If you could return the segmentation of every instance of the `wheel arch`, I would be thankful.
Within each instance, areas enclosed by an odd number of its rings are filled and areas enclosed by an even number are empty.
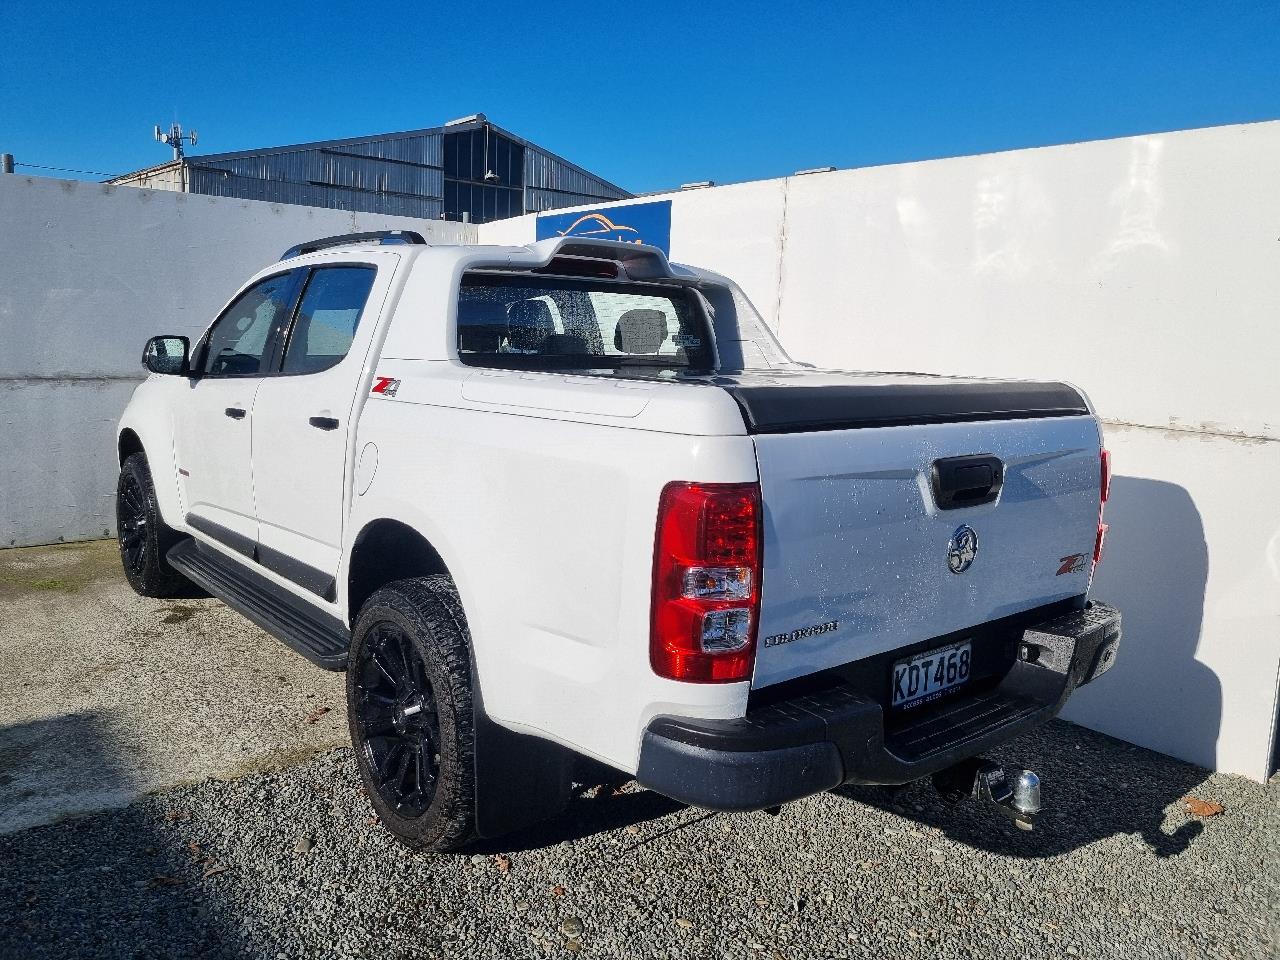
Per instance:
[[[353,541],[347,576],[347,607],[349,619],[353,627],[361,607],[371,594],[385,584],[396,580],[442,574],[454,578],[440,553],[422,533],[403,521],[384,517],[370,521],[362,528]]]
[[[145,449],[139,436],[132,428],[126,427],[119,432],[117,445],[118,453],[118,461],[121,466],[127,458],[135,453],[145,453]]]
[[[497,837],[522,828],[559,811],[569,795],[574,756],[569,749],[550,740],[509,730],[492,721],[486,713],[475,640],[471,637],[471,660],[475,742],[474,825],[480,838]],[[362,605],[377,589],[392,581],[442,574],[452,579],[466,610],[462,587],[432,540],[407,522],[385,517],[366,522],[353,541],[347,579],[347,608],[353,631]]]

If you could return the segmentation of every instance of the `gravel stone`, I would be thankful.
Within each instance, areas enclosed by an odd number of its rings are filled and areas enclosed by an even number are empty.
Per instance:
[[[584,931],[584,924],[578,917],[567,917],[561,924],[561,931],[566,937],[573,938],[577,938],[581,936]]]
[[[1020,833],[999,813],[968,802],[949,807],[925,784],[908,787],[901,815],[881,789],[843,788],[788,805],[779,816],[710,814],[635,788],[601,799],[574,799],[558,818],[459,855],[413,854],[371,821],[348,748],[322,753],[291,767],[166,789],[115,809],[0,836],[0,958],[122,960],[140,957],[197,957],[219,960],[543,958],[574,952],[590,957],[688,960],[874,956],[888,958],[1087,957],[1091,960],[1179,960],[1190,957],[1275,960],[1280,932],[1280,778],[1265,786],[1205,771],[1058,721],[1000,750],[998,759],[1036,770],[1045,782],[1045,810],[1032,833]],[[1190,794],[1224,805],[1224,813],[1202,821],[1187,814],[1181,799]],[[282,855],[302,837],[315,844],[306,857]],[[1120,795],[1101,789],[1122,775],[1131,786]],[[490,867],[499,853],[512,861],[508,875]]]

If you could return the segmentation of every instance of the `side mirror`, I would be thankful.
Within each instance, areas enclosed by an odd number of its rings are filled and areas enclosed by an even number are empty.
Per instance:
[[[189,338],[182,336],[155,336],[147,341],[142,358],[142,365],[152,373],[167,375],[184,375],[189,373],[189,353],[190,347]]]

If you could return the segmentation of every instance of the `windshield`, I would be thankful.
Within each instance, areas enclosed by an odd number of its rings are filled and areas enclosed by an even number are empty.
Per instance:
[[[595,279],[477,274],[462,277],[458,315],[458,348],[461,361],[470,365],[524,369],[616,369],[627,367],[708,371],[713,365],[711,339],[702,304],[693,289],[677,284],[651,284]]]

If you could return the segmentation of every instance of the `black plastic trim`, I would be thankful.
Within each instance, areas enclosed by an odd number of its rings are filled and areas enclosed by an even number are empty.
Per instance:
[[[252,569],[209,546],[188,537],[168,551],[166,559],[176,570],[312,662],[326,669],[338,671],[345,669],[351,633],[342,622],[283,589]]]
[[[300,255],[332,247],[363,243],[394,244],[427,245],[426,241],[420,233],[407,230],[387,230],[356,233],[327,237],[296,245],[286,250],[280,259],[287,260]]]
[[[311,566],[271,547],[258,543],[252,539],[195,514],[187,513],[186,518],[187,525],[322,598],[332,602],[336,595],[336,580],[332,575]]]
[[[978,506],[995,501],[998,497],[1004,481],[1004,465],[1000,459],[991,455],[969,455],[937,459],[932,463],[930,472],[932,488],[936,502],[940,510],[951,510]]]
[[[266,545],[257,544],[257,560],[261,565],[322,598],[331,602],[336,597],[336,581],[333,576]]]
[[[1081,395],[1067,384],[1006,381],[960,381],[941,379],[937,382],[884,383],[812,385],[792,384],[764,385],[722,384],[741,408],[748,433],[771,434],[899,426],[1088,415],[1089,411]]]
[[[1121,638],[1121,614],[1106,604],[1094,602],[1024,629],[1021,654],[998,682],[982,685],[970,694],[929,705],[891,723],[885,704],[833,676],[823,688],[748,710],[744,717],[727,721],[665,716],[654,718],[643,735],[637,780],[643,785],[679,801],[718,810],[762,809],[827,789],[839,783],[900,784],[915,781],[978,755],[1048,721],[1059,712],[1074,689],[1110,667]]]
[[[472,659],[471,675],[475,740],[474,757],[475,781],[474,801],[476,832],[482,838],[495,838],[509,834],[555,814],[562,808],[570,793],[576,756],[571,750],[550,740],[509,730],[489,718],[484,708],[481,688]]]
[[[224,526],[195,514],[188,513],[185,518],[186,524],[193,529],[198,531],[252,560],[256,558],[256,541]]]

